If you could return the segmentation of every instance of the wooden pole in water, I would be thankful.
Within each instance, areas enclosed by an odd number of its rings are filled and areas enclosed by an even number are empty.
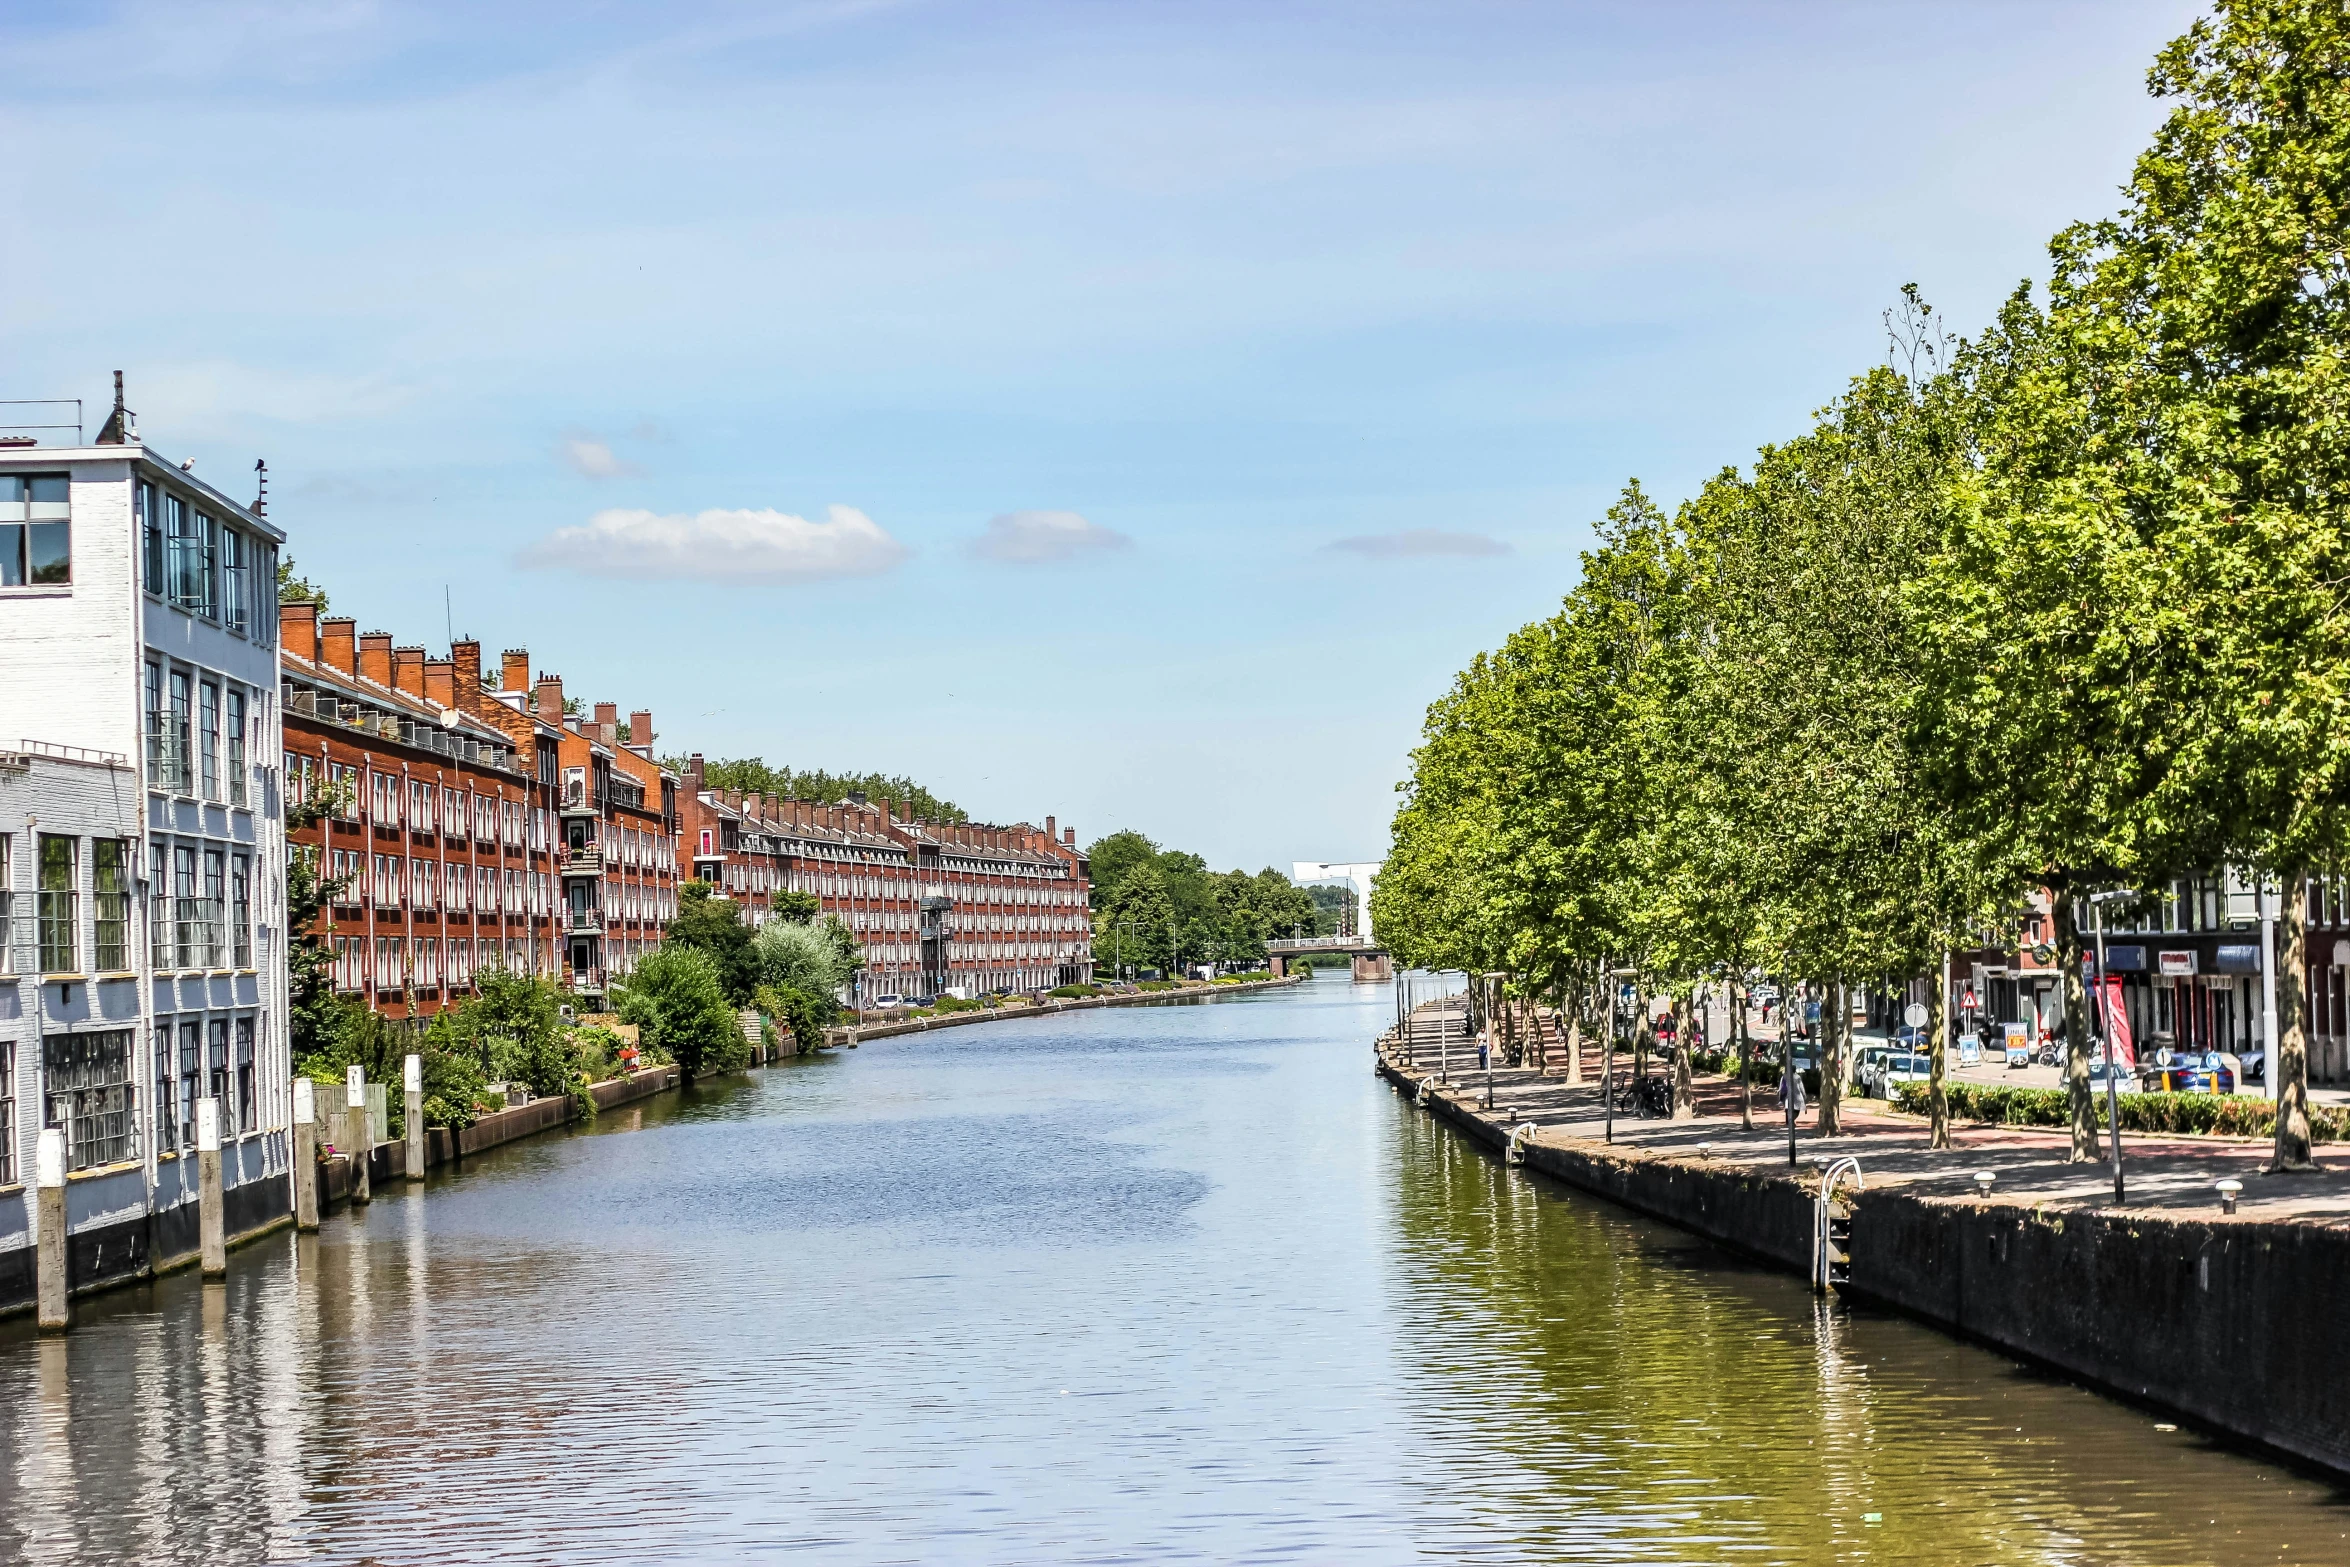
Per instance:
[[[351,1144],[351,1202],[355,1205],[367,1205],[371,1200],[369,1142],[371,1131],[367,1110],[365,1069],[354,1064],[348,1070],[346,1089],[346,1123]]]
[[[424,1115],[422,1060],[419,1054],[408,1054],[404,1061],[405,1121],[405,1174],[407,1181],[425,1180],[427,1143]]]
[[[42,1332],[67,1332],[71,1323],[66,1224],[66,1188],[67,1154],[64,1130],[46,1127],[38,1134],[36,1168],[36,1267],[37,1329]]]
[[[317,1187],[316,1086],[308,1077],[297,1077],[293,1085],[293,1204],[297,1231],[316,1231],[319,1223]]]
[[[197,1165],[198,1169],[201,1273],[207,1280],[226,1276],[224,1196],[221,1161],[220,1100],[209,1095],[197,1102]]]

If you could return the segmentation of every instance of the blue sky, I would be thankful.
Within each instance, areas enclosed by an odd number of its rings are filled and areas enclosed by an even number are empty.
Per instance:
[[[448,588],[458,632],[529,651],[581,698],[654,709],[664,748],[910,773],[984,818],[1137,828],[1224,865],[1377,858],[1424,707],[1473,653],[1556,606],[1596,517],[1630,475],[1668,502],[1804,420],[1884,349],[1879,312],[1912,279],[1966,330],[2043,261],[2054,228],[2104,211],[2156,118],[2143,70],[2196,8],[2172,3],[1438,5],[37,5],[0,0],[0,123],[19,211],[0,261],[0,396],[103,399],[122,367],[147,441],[239,493],[259,454],[300,565],[368,628],[439,646]]]

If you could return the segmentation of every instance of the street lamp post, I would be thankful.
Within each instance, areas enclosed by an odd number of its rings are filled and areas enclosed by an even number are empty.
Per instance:
[[[2106,981],[2106,948],[2102,920],[2102,906],[2108,900],[2136,896],[2127,890],[2091,894],[2095,948],[2095,972],[2098,1008],[2099,1039],[2106,1073],[2114,1205],[2119,1208],[2125,1201],[2125,1184],[2118,1109],[2118,1067]]]
[[[1606,1141],[1612,1145],[1613,1109],[1615,1093],[1613,1072],[1616,1047],[1617,1017],[1617,999],[1622,980],[1635,976],[1638,970],[1628,968],[1609,968],[1605,1031],[1605,1052],[1602,1084],[1605,1113]]]

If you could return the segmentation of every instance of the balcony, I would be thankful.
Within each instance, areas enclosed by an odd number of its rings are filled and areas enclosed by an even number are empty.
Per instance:
[[[567,907],[563,914],[563,927],[566,932],[578,934],[602,934],[605,928],[604,914],[599,908],[576,909]]]
[[[586,847],[569,849],[562,860],[561,873],[566,876],[599,877],[605,872],[605,862],[603,852],[599,845],[591,845]]]

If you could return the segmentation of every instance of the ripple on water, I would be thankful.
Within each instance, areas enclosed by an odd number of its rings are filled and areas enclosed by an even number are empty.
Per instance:
[[[12,1559],[689,1561],[789,1554],[836,1561],[999,1561],[2231,1563],[2350,1559],[2341,1500],[2329,1487],[2153,1430],[2149,1418],[1901,1321],[1823,1308],[1794,1282],[1491,1164],[1375,1083],[1364,1046],[1388,1012],[1384,992],[1322,980],[1301,995],[1022,1021],[871,1045],[605,1115],[593,1129],[505,1149],[296,1243],[281,1236],[239,1255],[225,1288],[182,1277],[86,1303],[81,1328],[63,1344],[0,1327],[0,1553]]]

